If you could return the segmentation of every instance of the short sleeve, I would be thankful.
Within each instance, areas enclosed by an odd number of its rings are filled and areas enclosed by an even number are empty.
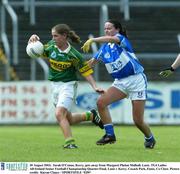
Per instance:
[[[93,58],[97,60],[98,60],[102,59],[103,51],[105,44],[103,44],[100,48],[97,53],[94,54]]]
[[[81,73],[81,75],[85,77],[93,73],[93,72],[92,68],[88,65],[86,60],[83,58],[82,54],[77,51],[78,50],[73,49],[71,53],[71,54],[73,57],[73,64],[77,70]]]

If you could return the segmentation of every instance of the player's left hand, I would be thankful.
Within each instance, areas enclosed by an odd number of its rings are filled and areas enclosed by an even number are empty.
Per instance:
[[[89,52],[91,44],[92,44],[93,40],[92,39],[88,39],[81,48],[83,51],[84,52],[86,53]]]
[[[169,68],[168,68],[160,72],[159,75],[164,76],[162,77],[167,77],[173,74],[174,73],[174,69],[171,67]]]
[[[96,87],[98,88],[95,88],[95,91],[100,94],[106,93],[105,92],[105,90],[101,88]]]

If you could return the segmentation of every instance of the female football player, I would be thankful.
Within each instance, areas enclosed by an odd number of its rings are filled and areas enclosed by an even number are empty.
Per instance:
[[[138,60],[134,53],[131,45],[128,39],[125,28],[123,29],[120,22],[116,20],[109,20],[105,23],[104,28],[105,36],[98,37],[87,40],[84,44],[82,48],[84,52],[89,52],[90,46],[93,42],[99,43],[103,43],[99,50],[89,62],[89,65],[92,66],[101,60],[105,65],[108,72],[114,79],[112,86],[103,94],[99,98],[97,102],[98,110],[105,128],[105,135],[101,139],[96,142],[97,145],[103,145],[109,143],[115,143],[116,139],[110,114],[107,106],[116,101],[121,100],[127,97],[131,99],[132,103],[132,107],[133,119],[135,124],[140,130],[144,135],[145,140],[144,144],[145,148],[153,148],[156,142],[150,129],[148,125],[144,121],[144,110],[146,98],[147,82],[145,74],[143,73],[144,69]]]
[[[52,83],[52,90],[53,100],[55,107],[55,114],[58,122],[62,130],[65,140],[64,148],[72,149],[77,147],[73,138],[70,126],[72,124],[78,123],[82,121],[86,121],[93,120],[91,121],[103,129],[103,125],[98,115],[94,109],[85,113],[80,114],[76,113],[71,113],[71,106],[74,100],[76,92],[77,84],[77,78],[76,71],[80,72],[90,84],[95,91],[99,93],[104,93],[103,89],[97,87],[95,82],[92,76],[93,71],[91,68],[83,58],[81,54],[69,43],[71,42],[80,43],[80,38],[75,32],[70,29],[68,25],[64,24],[59,24],[51,28],[52,39],[48,43],[44,45],[44,52],[42,56],[48,58],[50,67],[49,72],[49,79]],[[30,37],[29,42],[35,42],[41,39],[35,33]]]

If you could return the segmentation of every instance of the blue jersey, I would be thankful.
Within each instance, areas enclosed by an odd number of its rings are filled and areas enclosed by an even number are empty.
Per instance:
[[[95,59],[98,60],[102,60],[104,63],[109,74],[115,79],[119,79],[127,77],[134,74],[143,73],[144,69],[138,60],[133,51],[132,47],[130,43],[126,37],[120,34],[115,35],[119,38],[120,42],[120,44],[112,43],[107,43],[103,44],[99,50],[94,56]]]

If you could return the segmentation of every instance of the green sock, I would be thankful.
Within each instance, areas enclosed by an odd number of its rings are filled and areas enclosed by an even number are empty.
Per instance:
[[[76,141],[72,138],[68,138],[65,140],[65,144],[74,144],[75,142]]]
[[[86,121],[89,121],[91,116],[91,112],[89,111],[87,111],[85,117],[86,117]]]

